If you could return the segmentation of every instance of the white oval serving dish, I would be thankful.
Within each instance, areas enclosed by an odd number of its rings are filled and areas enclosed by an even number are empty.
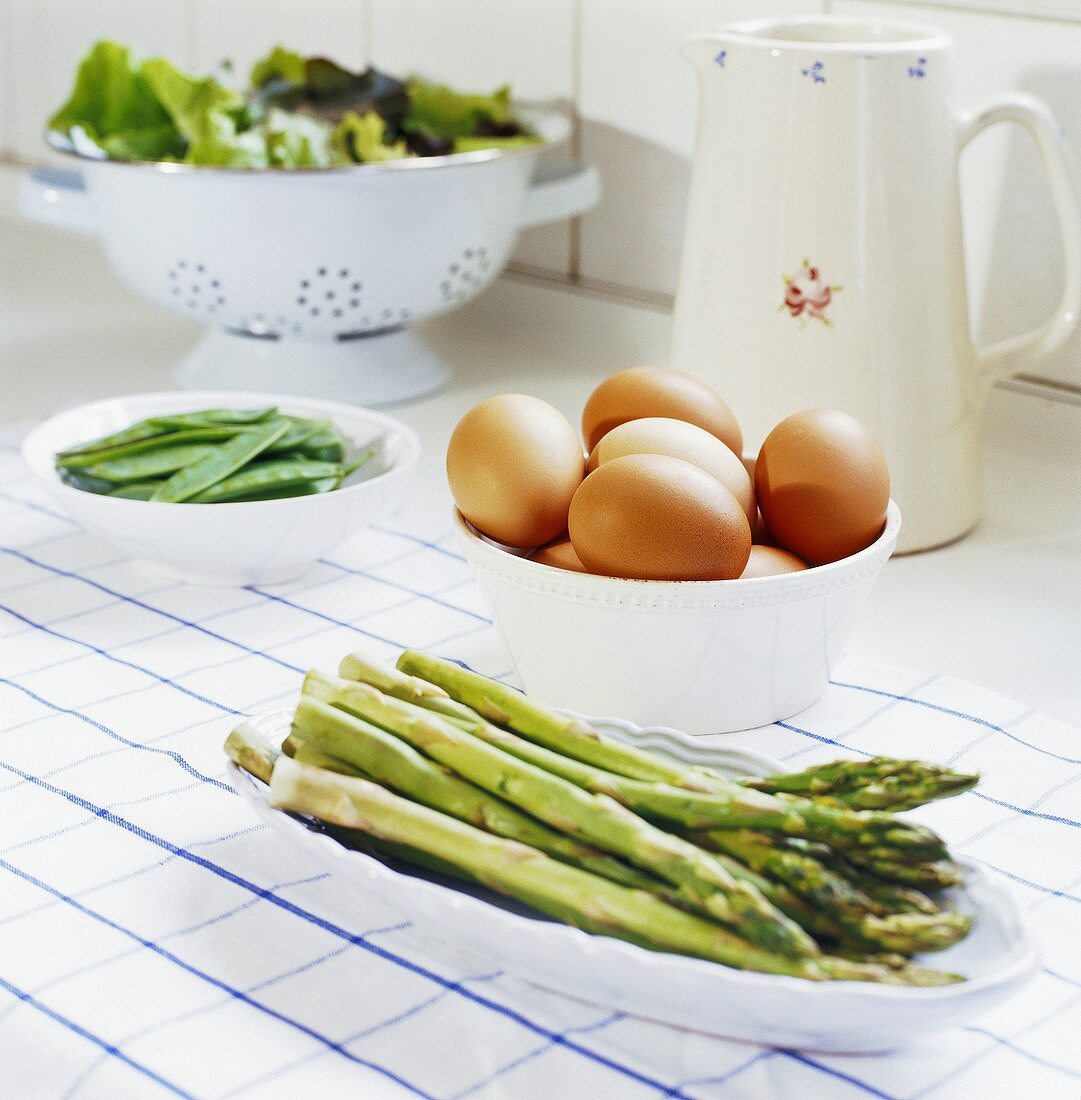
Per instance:
[[[761,578],[711,581],[644,581],[580,574],[538,563],[483,538],[455,510],[454,521],[459,539],[493,610],[493,615],[523,686],[532,696],[562,699],[569,709],[583,713],[619,713],[645,727],[664,722],[691,734],[710,734],[753,728],[789,717],[811,705],[824,691],[869,592],[896,543],[901,524],[900,510],[891,500],[883,533],[869,547],[844,559],[801,572]]]
[[[389,484],[418,460],[420,444],[413,430],[387,415],[347,404],[267,393],[205,391],[138,394],[105,399],[61,412],[34,428],[23,441],[22,457],[44,487],[82,527],[172,576],[194,583],[221,585],[269,584],[293,579],[378,515],[385,506]],[[346,439],[353,455],[375,446],[377,454],[338,490],[322,494],[258,502],[211,504],[176,504],[107,497],[76,489],[62,482],[53,464],[57,451],[120,430],[148,417],[212,408],[250,408],[275,405],[285,413],[332,422]]]
[[[962,860],[968,872],[965,886],[950,893],[955,907],[978,916],[972,934],[952,949],[923,958],[927,964],[967,975],[968,981],[952,986],[922,989],[849,982],[815,982],[732,969],[707,961],[654,951],[528,914],[497,895],[433,880],[433,876],[394,869],[369,855],[345,847],[297,818],[268,807],[265,786],[230,763],[231,781],[257,814],[281,836],[303,849],[314,866],[330,871],[342,888],[353,892],[359,903],[374,895],[438,937],[480,953],[508,971],[544,987],[589,1002],[681,1028],[775,1046],[835,1053],[876,1052],[892,1049],[913,1038],[965,1022],[1004,1000],[1028,980],[1039,962],[1014,900],[975,863]],[[688,763],[706,764],[729,775],[770,774],[784,769],[769,758],[744,750],[708,748],[673,730],[662,727],[640,728],[616,719],[589,719],[599,730]],[[255,730],[278,744],[288,732],[292,710],[277,710],[249,719]]]

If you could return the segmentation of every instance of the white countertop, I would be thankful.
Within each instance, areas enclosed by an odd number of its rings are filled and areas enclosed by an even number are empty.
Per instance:
[[[1081,408],[1000,390],[991,397],[985,432],[986,521],[971,537],[947,549],[895,559],[885,569],[849,648],[862,657],[962,676],[1081,728]],[[35,227],[3,213],[0,201],[0,424],[23,423],[77,402],[116,393],[172,388],[171,368],[202,331],[191,323],[158,311],[121,285],[93,240]],[[394,411],[421,435],[426,452],[406,489],[412,506],[449,510],[441,460],[451,430],[460,414],[485,395],[524,390],[549,400],[576,421],[587,393],[604,375],[628,365],[664,360],[671,320],[667,312],[509,276],[472,304],[425,326],[426,336],[454,367],[453,381],[444,392]]]

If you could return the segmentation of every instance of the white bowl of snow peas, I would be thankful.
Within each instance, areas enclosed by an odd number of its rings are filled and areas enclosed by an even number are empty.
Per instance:
[[[372,520],[385,507],[389,484],[418,460],[421,445],[410,428],[386,415],[347,404],[270,394],[209,391],[143,394],[102,400],[60,413],[35,428],[23,443],[23,457],[37,477],[82,527],[166,573],[193,583],[228,585],[266,584],[292,580]]]

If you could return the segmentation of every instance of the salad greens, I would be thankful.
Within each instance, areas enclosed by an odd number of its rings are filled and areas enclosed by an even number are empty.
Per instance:
[[[146,59],[117,42],[100,41],[90,51],[79,66],[71,96],[47,123],[51,139],[58,145],[98,159],[172,161],[196,165],[241,168],[321,168],[530,144],[539,140],[515,117],[506,85],[490,94],[468,94],[412,76],[403,81],[374,69],[355,72],[323,57],[306,57],[278,46],[253,66],[246,89],[230,86],[227,67],[221,75],[193,76],[161,58]]]
[[[211,409],[149,419],[115,433],[57,453],[54,463],[63,483],[83,491],[120,498],[178,503],[221,503],[277,499],[332,491],[376,454],[372,448],[346,462],[346,441],[331,423],[281,414],[276,407],[243,410]]]

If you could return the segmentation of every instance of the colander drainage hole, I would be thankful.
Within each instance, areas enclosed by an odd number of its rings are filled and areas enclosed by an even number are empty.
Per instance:
[[[340,319],[361,308],[363,283],[357,278],[349,267],[325,265],[315,269],[311,275],[297,280],[298,293],[294,303],[308,316],[315,318],[325,315]]]
[[[219,307],[226,305],[226,295],[219,293],[222,281],[215,277],[207,278],[208,272],[206,264],[201,262],[194,263],[186,259],[178,259],[173,267],[167,270],[167,280],[171,296],[178,300],[176,304],[191,312],[199,312],[216,313]]]

